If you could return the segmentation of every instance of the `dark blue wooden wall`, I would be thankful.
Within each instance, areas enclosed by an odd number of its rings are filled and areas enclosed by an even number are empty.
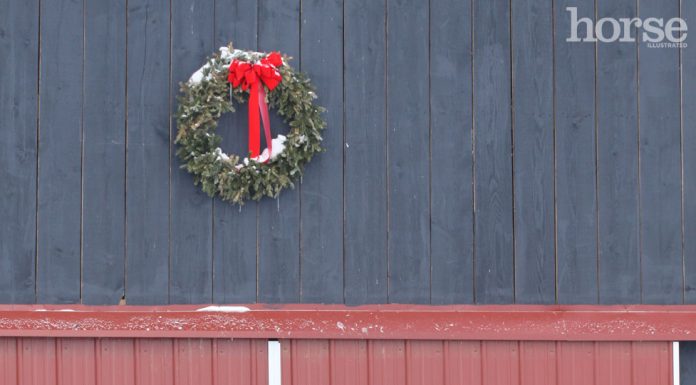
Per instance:
[[[368,303],[695,303],[696,293],[696,48],[657,49],[631,43],[567,43],[571,21],[565,7],[578,6],[580,17],[683,17],[696,24],[695,2],[671,0],[0,0],[0,303],[62,303],[115,304],[125,297],[127,304],[287,302]],[[179,86],[207,56],[230,40],[240,49],[279,50],[294,57],[293,66],[309,74],[326,109],[325,153],[309,164],[301,183],[278,197],[239,208],[203,195],[179,166],[172,140],[177,128],[172,118]],[[223,118],[220,127],[227,151],[243,152],[247,118],[243,110]]]

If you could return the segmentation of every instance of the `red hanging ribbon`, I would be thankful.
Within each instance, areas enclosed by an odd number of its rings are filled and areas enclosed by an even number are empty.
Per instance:
[[[244,90],[250,90],[249,105],[249,141],[248,148],[251,158],[257,158],[260,154],[260,126],[259,117],[262,120],[268,149],[268,157],[263,161],[268,162],[272,153],[272,143],[268,110],[264,85],[271,91],[283,80],[277,68],[282,65],[282,56],[277,52],[273,52],[255,64],[238,60],[234,60],[230,63],[228,80],[235,88],[240,86]]]

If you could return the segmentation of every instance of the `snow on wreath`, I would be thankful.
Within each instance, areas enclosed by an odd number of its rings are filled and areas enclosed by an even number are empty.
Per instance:
[[[201,184],[203,190],[211,196],[218,195],[224,200],[241,205],[248,199],[259,200],[262,196],[276,197],[284,187],[294,187],[293,181],[301,174],[303,166],[316,154],[323,151],[321,132],[327,125],[320,114],[325,110],[313,103],[317,97],[308,78],[288,65],[289,58],[276,52],[266,53],[233,49],[230,44],[208,59],[204,65],[192,75],[188,81],[181,84],[181,90],[176,118],[179,129],[176,139],[178,146],[177,153],[185,168],[193,175],[195,184]],[[234,111],[235,107],[248,102],[249,114],[249,137],[248,154],[244,157],[233,154],[226,154],[220,147],[221,137],[215,134],[218,120],[224,113]],[[274,108],[290,127],[288,134],[272,138],[267,107]],[[260,150],[262,125],[268,149]]]

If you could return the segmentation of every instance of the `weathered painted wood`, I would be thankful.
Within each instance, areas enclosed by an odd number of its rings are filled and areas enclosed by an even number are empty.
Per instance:
[[[213,297],[215,302],[234,303],[255,302],[257,297],[257,241],[258,213],[257,202],[248,202],[241,208],[216,198],[213,203],[214,228],[213,241]],[[257,1],[239,0],[217,0],[215,4],[215,49],[232,42],[238,48],[255,50],[257,46]],[[222,146],[227,153],[246,154],[248,150],[248,105],[238,105],[235,112],[222,117],[218,123],[217,131],[223,139]]]
[[[344,220],[343,193],[343,150],[344,146],[343,115],[343,0],[303,0],[301,4],[302,25],[301,32],[301,58],[303,71],[308,74],[319,95],[317,102],[327,110],[324,116],[328,125],[323,135],[323,145],[326,151],[306,166],[301,192],[301,298],[301,302],[342,303],[344,294],[343,247],[343,224]]]
[[[83,2],[63,0],[59,1],[45,1],[41,3],[41,56],[48,59],[40,67],[40,104],[38,197],[37,303],[76,303],[80,301],[81,251],[81,208],[82,190],[81,185],[83,81]]]
[[[433,304],[473,303],[473,215],[472,94],[472,28],[471,1],[443,0],[430,2],[430,91],[431,161],[431,300]],[[457,36],[457,44],[452,44],[452,36]]]
[[[474,100],[474,131],[475,231],[474,249],[475,299],[477,303],[514,303],[513,264],[513,180],[512,159],[510,26],[508,22],[510,15],[509,3],[500,1],[474,0]]]
[[[678,49],[664,49],[650,48],[645,42],[639,45],[639,125],[640,147],[640,209],[641,227],[640,240],[642,280],[642,303],[674,304],[683,302],[682,248],[681,155],[681,97],[679,64],[680,54]],[[640,17],[657,17],[666,20],[679,16],[679,2],[670,0],[642,2],[639,7]]]
[[[696,383],[696,342],[679,342],[680,376],[681,384],[691,384]]]
[[[683,199],[683,249],[684,271],[684,303],[696,303],[696,131],[692,128],[696,120],[696,69],[696,49],[692,48],[681,49],[681,65],[682,99],[681,103],[682,115],[682,125],[683,185],[682,189]],[[681,17],[690,20],[696,20],[696,2],[681,2]],[[696,379],[696,365],[693,370]],[[696,350],[693,355],[696,357]]]
[[[212,201],[198,186],[193,185],[191,175],[179,168],[181,164],[175,154],[175,146],[172,142],[171,153],[170,232],[170,266],[169,299],[171,303],[207,303],[212,301],[212,236],[213,232]],[[213,34],[214,0],[197,1],[189,0],[172,2],[171,30],[172,36],[171,66],[172,76],[172,111],[176,111],[175,95],[179,92],[179,83],[187,81],[191,74],[202,65],[206,57],[213,53]],[[175,138],[177,128],[175,120],[172,118],[170,137]]]
[[[0,303],[31,303],[35,301],[35,285],[37,184],[37,108],[39,33],[39,1],[9,2],[3,4],[3,10],[0,16],[0,50],[4,57],[0,62],[0,177],[4,187],[0,190],[0,239]]]
[[[345,302],[349,304],[372,303],[383,303],[387,301],[387,202],[386,145],[386,43],[384,38],[386,31],[386,16],[383,2],[368,0],[351,0],[344,3],[344,62],[344,78],[350,80],[345,82],[345,142],[344,195],[345,205],[344,232]]]
[[[170,36],[169,25],[170,9],[168,1],[156,0],[128,0],[127,81],[128,92],[127,109],[126,230],[126,300],[128,304],[155,304],[168,302],[169,280],[169,181],[170,106],[168,102],[170,95]]]
[[[557,269],[556,275],[557,297],[558,303],[594,303],[598,302],[597,269],[597,233],[595,117],[595,43],[574,43],[565,41],[571,35],[571,20],[565,7],[577,7],[579,17],[594,17],[594,0],[559,0],[555,8],[555,138],[556,234],[556,249]]]
[[[554,152],[553,51],[553,12],[552,3],[532,0],[520,0],[512,2],[512,51],[513,61],[512,74],[513,106],[514,186],[515,298],[516,303],[554,303],[556,299],[555,286],[556,261],[555,256]]]
[[[83,206],[82,241],[83,245],[82,272],[82,302],[89,304],[118,304],[124,295],[125,275],[125,209],[126,75],[126,0],[101,3],[85,2],[85,34],[83,164]]]
[[[639,228],[638,201],[638,180],[637,59],[636,44],[599,44],[597,50],[597,98],[598,186],[599,266],[600,303],[639,303],[641,299],[640,286],[640,261],[638,237]],[[597,17],[637,17],[635,0],[598,0]]]
[[[277,200],[265,199],[259,203],[259,224],[258,245],[259,249],[258,270],[258,302],[300,302],[300,188],[299,183],[294,188],[283,191]],[[265,51],[280,51],[294,58],[293,65],[300,70],[300,0],[264,0],[259,3],[259,34],[258,39],[259,49]],[[274,135],[287,131],[288,127],[277,114],[273,113],[270,117]]]
[[[428,303],[430,299],[430,141],[429,103],[422,102],[429,99],[429,83],[428,38],[429,12],[428,3],[418,0],[388,1],[387,9],[387,141],[389,232],[388,242],[389,280],[389,301],[397,303]]]

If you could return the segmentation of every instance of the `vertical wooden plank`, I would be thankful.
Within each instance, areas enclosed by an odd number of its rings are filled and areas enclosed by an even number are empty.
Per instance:
[[[216,198],[213,203],[214,224],[213,229],[213,294],[214,302],[231,303],[247,303],[256,301],[257,273],[257,246],[258,208],[256,202],[248,202],[241,208]],[[256,0],[215,0],[215,48],[225,46],[231,41],[237,48],[255,50],[257,46],[257,17],[258,5]],[[222,147],[229,153],[244,154],[248,153],[248,105],[236,105],[234,113],[224,115],[218,122],[217,133],[223,138]]]
[[[104,339],[99,339],[97,343],[97,374],[96,376],[98,384],[111,385],[135,385],[135,343],[133,339],[123,338],[115,339],[108,338]]]
[[[212,385],[212,341],[207,339],[179,339],[174,342],[175,348],[174,377],[176,380],[177,385]]]
[[[520,384],[520,359],[518,350],[519,346],[517,341],[486,341],[482,343],[482,366],[483,384],[488,385],[513,385]]]
[[[513,99],[514,193],[515,301],[519,303],[555,303],[555,255],[554,148],[553,57],[553,5],[551,1],[522,0],[512,2],[512,80]]]
[[[81,247],[81,163],[83,84],[83,2],[60,0],[41,2],[41,56],[48,59],[40,69],[40,117],[39,140],[38,215],[37,291],[37,303],[74,303],[80,301]]]
[[[681,180],[681,140],[679,50],[672,48],[665,49],[651,48],[643,41],[639,47],[639,124],[640,146],[640,205],[641,229],[640,240],[642,279],[642,301],[646,303],[669,304],[683,303],[682,255]],[[680,16],[679,0],[641,1],[639,12],[644,19],[650,17],[662,18],[666,21]]]
[[[689,303],[696,303],[696,130],[689,129],[696,120],[696,69],[696,49],[690,48],[680,49],[681,59],[681,93],[682,99],[681,103],[682,127],[683,201],[683,247],[684,269],[684,302]],[[687,20],[696,20],[696,2],[681,1],[681,17]]]
[[[456,385],[463,384],[478,385],[482,384],[481,347],[481,341],[444,341],[444,347],[445,383],[448,385]]]
[[[128,92],[127,109],[126,210],[126,299],[129,304],[168,304],[169,274],[169,149],[170,81],[170,59],[169,2],[161,0],[128,0],[127,81]]]
[[[331,365],[328,340],[292,340],[292,366],[291,370],[292,376],[292,382],[289,384],[300,385],[319,385],[330,384],[330,374]]]
[[[367,346],[368,342],[365,340],[333,340],[330,345],[332,366],[331,367],[331,385],[350,385],[368,383],[368,363]]]
[[[442,0],[430,2],[430,19],[437,22],[430,23],[430,67],[431,183],[431,302],[435,304],[473,303],[473,208],[472,99],[472,29],[471,0]],[[456,45],[451,42],[453,35],[457,37]]]
[[[596,350],[595,357],[596,372],[595,373],[595,384],[633,384],[635,379],[632,375],[632,365],[631,342],[602,342],[595,345]]]
[[[641,302],[640,277],[640,260],[638,240],[639,221],[638,212],[638,187],[637,72],[636,45],[628,43],[597,44],[597,108],[598,130],[597,134],[598,156],[598,204],[599,236],[599,286],[601,303],[637,303]],[[608,17],[632,18],[637,16],[636,0],[597,0],[597,18]],[[635,27],[631,34],[635,36]]]
[[[679,342],[680,373],[680,379],[682,384],[692,384],[696,383],[696,342]]]
[[[82,302],[89,304],[117,304],[124,294],[125,264],[125,142],[126,130],[124,126],[125,119],[126,33],[126,0],[119,0],[103,3],[85,2],[84,122],[83,141],[83,185],[82,242],[83,246],[82,269]]]
[[[406,383],[406,370],[405,347],[405,342],[397,340],[369,340],[368,343],[368,384],[395,385],[401,385]]]
[[[18,359],[18,369],[17,383],[24,385],[50,385],[57,384],[56,351],[56,340],[52,338],[22,338],[18,346],[21,350]]]
[[[376,303],[387,303],[387,188],[386,165],[386,112],[385,85],[386,79],[385,2],[370,0],[352,0],[345,2],[345,15],[344,50],[345,54],[344,77],[351,80],[345,83],[345,169],[344,173],[345,215],[344,243],[345,251],[345,302],[349,304]]]
[[[556,342],[552,341],[520,341],[520,383],[524,385],[552,385],[559,384],[566,385],[562,382],[558,382],[557,363]]]
[[[95,344],[95,340],[91,338],[62,338],[57,340],[57,368],[58,378],[57,380],[59,385],[91,385],[95,383],[96,377]]]
[[[415,340],[406,342],[407,368],[407,384],[412,385],[445,385],[445,376],[444,349],[443,341],[421,341]]]
[[[304,180],[301,186],[301,275],[301,302],[343,303],[343,225],[344,221],[343,192],[343,44],[343,0],[306,0],[301,2],[302,27],[301,32],[301,52],[302,68],[311,79],[319,97],[317,102],[327,110],[324,116],[328,126],[323,135],[323,145],[326,151],[306,166]]]
[[[0,127],[0,177],[4,186],[0,194],[0,216],[3,220],[0,226],[0,303],[33,303],[35,299],[36,216],[37,160],[37,103],[39,52],[39,1],[4,2],[0,23],[0,49],[4,57],[0,62]]]
[[[557,371],[559,384],[568,385],[591,385],[595,384],[595,342],[557,342],[558,356],[558,362]]]
[[[277,200],[265,199],[259,202],[259,220],[258,301],[263,302],[300,302],[300,261],[299,257],[300,215],[299,186],[283,191]],[[259,34],[258,39],[259,49],[263,51],[280,51],[297,59],[292,63],[296,69],[300,69],[300,0],[265,0],[259,3]],[[277,134],[286,130],[287,126],[277,114],[271,114],[271,124]]]
[[[672,359],[672,342],[632,342],[632,351],[633,385],[672,385],[673,370]],[[685,385],[689,382],[681,382]]]
[[[0,382],[8,384],[17,384],[18,372],[18,360],[19,346],[16,338],[2,337],[4,338],[0,338]]]
[[[135,341],[135,350],[136,358],[135,362],[136,384],[141,385],[169,385],[174,384],[173,371],[174,364],[173,359],[173,341],[170,339],[139,339]]]
[[[509,2],[501,1],[475,0],[474,5],[474,144],[475,222],[475,299],[477,303],[514,303],[513,264],[513,209],[511,121],[511,102],[510,29],[508,21],[510,17]]]
[[[571,35],[571,19],[566,7],[577,7],[578,17],[595,18],[595,0],[556,0],[555,11],[555,118],[555,164],[557,254],[557,299],[559,303],[596,303],[598,299],[597,274],[597,212],[595,122],[595,44],[590,42],[576,43],[566,41]]]
[[[428,27],[429,23],[429,10],[427,2],[417,0],[387,1],[387,112],[388,132],[387,136],[389,225],[388,250],[389,266],[389,301],[399,303],[430,303],[430,194],[429,103],[424,103],[423,98],[429,99]]]
[[[191,175],[179,167],[180,163],[175,154],[175,148],[172,143],[171,157],[170,224],[171,228],[170,241],[170,276],[169,297],[170,303],[208,303],[212,301],[212,236],[213,232],[212,199],[200,190],[199,186],[194,186]],[[176,111],[177,106],[175,97],[179,89],[179,83],[187,81],[191,74],[203,64],[206,57],[213,53],[213,36],[214,0],[197,1],[186,0],[171,2],[171,15],[172,50],[171,54],[172,88],[172,111]],[[170,137],[174,138],[177,129],[175,119],[172,118]]]

